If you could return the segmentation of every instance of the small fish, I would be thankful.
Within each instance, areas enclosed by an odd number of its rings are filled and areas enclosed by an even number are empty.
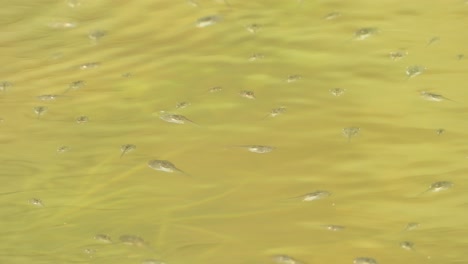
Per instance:
[[[345,127],[347,128],[343,128],[342,132],[344,136],[348,138],[348,142],[350,142],[351,138],[358,135],[360,132],[360,128],[356,127]]]
[[[119,237],[119,239],[122,243],[127,245],[134,246],[143,247],[147,245],[147,244],[141,237],[133,235],[123,235]]]
[[[287,109],[285,108],[287,107],[279,106],[281,107],[274,108],[267,114],[269,115],[266,115],[263,119],[270,117],[276,117],[280,115],[285,113]]]
[[[223,90],[224,89],[220,86],[216,86],[211,88],[208,90],[208,92],[213,93],[219,92]]]
[[[426,69],[424,66],[418,65],[411,65],[413,66],[408,66],[405,72],[408,77],[409,78],[410,78],[414,77],[423,73]]]
[[[121,153],[120,158],[121,158],[127,153],[132,151],[136,149],[136,146],[132,144],[126,144],[122,145],[120,149],[121,151]]]
[[[323,19],[328,20],[332,20],[337,18],[341,16],[342,14],[339,12],[333,12],[329,13],[323,17]]]
[[[68,0],[66,1],[68,6],[72,8],[75,8],[81,6],[81,0]]]
[[[265,56],[263,54],[259,53],[255,53],[251,55],[248,59],[248,61],[256,61],[264,58]]]
[[[78,26],[78,23],[74,21],[54,21],[47,24],[50,28],[59,29],[65,29],[74,28]]]
[[[72,90],[77,90],[83,88],[85,85],[86,87],[86,82],[82,80],[72,81],[68,86],[68,88],[64,93],[70,92],[68,91]]]
[[[207,27],[218,23],[222,20],[220,16],[214,15],[209,15],[211,16],[207,16],[199,18],[195,23],[196,27],[201,28]]]
[[[275,148],[271,146],[259,145],[244,145],[240,146],[234,146],[232,147],[244,148],[248,150],[249,152],[258,153],[262,154],[272,152]]]
[[[149,161],[148,162],[148,166],[153,169],[159,171],[161,171],[171,173],[176,173],[174,172],[180,173],[185,175],[190,176],[190,175],[179,169],[172,163],[170,161],[164,160],[151,160]]]
[[[346,89],[338,88],[333,88],[329,90],[332,95],[337,97],[343,95],[346,91]]]
[[[186,101],[184,101],[176,103],[176,109],[181,109],[186,108],[191,105],[191,103]]]
[[[364,28],[359,28],[354,34],[354,39],[359,40],[363,40],[368,38],[378,33],[380,31],[376,28],[372,27],[362,27]]]
[[[69,84],[69,88],[72,89],[76,89],[74,90],[82,88],[86,85],[86,82],[82,80],[76,80],[78,81],[74,81]]]
[[[159,260],[153,259],[146,259],[142,261],[141,264],[165,264],[165,262]]]
[[[30,204],[35,206],[38,207],[44,207],[44,203],[39,199],[37,198],[33,198],[29,200],[29,202]]]
[[[409,222],[405,227],[403,230],[404,231],[410,231],[416,229],[420,226],[420,224],[416,222]]]
[[[287,84],[288,83],[296,82],[302,79],[303,77],[300,75],[294,74],[296,75],[289,75],[286,80]]]
[[[103,234],[98,234],[94,236],[94,239],[100,242],[107,243],[112,243],[111,237],[109,235]]]
[[[270,115],[271,117],[275,117],[281,114],[284,114],[286,111],[286,107],[281,106],[276,108],[275,108],[270,111]]]
[[[445,134],[445,129],[444,129],[440,128],[442,129],[437,129],[436,132],[437,135],[439,136],[443,134],[444,132]]]
[[[47,94],[43,95],[37,96],[37,99],[43,101],[53,101],[57,99],[59,97],[61,97],[61,95],[50,94]]]
[[[375,259],[368,257],[358,257],[353,260],[353,264],[377,264],[377,261]]]
[[[76,122],[79,124],[83,124],[89,122],[89,118],[86,116],[80,116],[76,118]]]
[[[438,37],[433,37],[430,39],[429,40],[426,46],[428,46],[434,44],[434,43],[439,41],[441,39]]]
[[[48,109],[47,107],[43,106],[36,106],[38,107],[34,107],[33,109],[36,114],[38,119],[40,118],[40,116],[44,114]]]
[[[171,123],[178,124],[182,124],[191,123],[195,125],[199,125],[182,115],[174,114],[163,111],[160,111],[159,117],[164,121]]]
[[[443,96],[439,94],[430,93],[426,91],[421,91],[420,94],[423,99],[430,101],[440,102],[446,100],[454,102],[456,102]]]
[[[14,85],[10,82],[6,81],[2,81],[1,83],[0,81],[0,92],[4,92],[6,91]]]
[[[79,69],[84,70],[93,69],[99,67],[101,64],[98,62],[92,62],[88,63],[82,64],[78,66]]]
[[[337,225],[325,225],[325,227],[324,225],[325,229],[332,231],[341,231],[345,229],[345,226]]]
[[[99,41],[102,38],[107,35],[107,32],[102,30],[95,30],[90,32],[89,32],[88,36],[90,40],[91,40],[95,42]]]
[[[276,255],[272,258],[275,263],[280,264],[302,264],[302,263],[295,259],[287,255]]]
[[[129,78],[133,76],[133,73],[129,72],[125,72],[127,73],[123,73],[121,76],[124,78]]]
[[[395,60],[393,61],[399,60],[405,57],[408,53],[407,51],[399,50],[397,51],[393,51],[389,53],[389,56],[391,60]]]
[[[332,195],[331,194],[329,191],[319,190],[317,191],[316,191],[299,196],[295,197],[292,198],[294,199],[301,198],[302,201],[306,202],[318,200],[326,198]]]
[[[257,24],[254,23],[254,24],[247,25],[246,27],[247,31],[253,34],[255,34],[261,29],[261,25]]]
[[[253,91],[244,90],[239,93],[241,97],[252,100],[256,99],[256,97]]]
[[[414,243],[409,241],[402,241],[404,242],[400,242],[400,244],[399,244],[401,248],[406,250],[410,251],[414,250]]]
[[[65,146],[61,146],[57,148],[57,153],[59,153],[59,154],[67,152],[71,150],[72,149],[68,146],[63,145]]]
[[[420,195],[424,194],[428,192],[432,192],[434,193],[444,191],[452,188],[455,185],[451,182],[447,181],[439,181],[430,185],[428,189],[419,194]]]

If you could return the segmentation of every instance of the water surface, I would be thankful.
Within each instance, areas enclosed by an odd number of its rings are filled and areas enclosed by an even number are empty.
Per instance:
[[[2,145],[0,183],[2,239],[0,261],[7,263],[158,263],[330,263],[351,263],[371,258],[379,263],[467,263],[468,231],[466,227],[467,122],[468,101],[466,73],[468,6],[463,0],[437,1],[281,1],[139,0],[126,2],[73,0],[63,1],[4,1],[0,15],[2,67],[0,71],[0,141]],[[192,177],[148,168],[149,160],[167,160]],[[184,117],[193,122],[164,122],[158,115],[163,111]],[[274,151],[260,152],[233,146],[268,146]],[[426,100],[421,92],[436,94],[451,100]],[[451,182],[450,188],[430,189],[438,182]],[[328,194],[306,200],[303,195],[320,192]],[[130,152],[121,146],[133,146]]]

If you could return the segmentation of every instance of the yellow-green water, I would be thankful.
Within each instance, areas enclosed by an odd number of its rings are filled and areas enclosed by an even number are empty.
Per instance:
[[[0,80],[4,82],[0,96],[0,135],[1,263],[140,263],[149,258],[171,263],[275,263],[277,255],[286,255],[298,261],[276,263],[351,263],[358,257],[371,257],[379,263],[468,263],[467,161],[467,60],[461,56],[467,52],[468,3],[462,0],[438,1],[342,1],[274,1],[146,0],[124,1],[24,1],[2,1],[0,13],[1,59]],[[169,160],[187,174],[156,171],[147,166],[148,160]],[[172,124],[157,117],[161,110],[186,116],[197,124]],[[276,147],[271,153],[258,154],[235,146],[263,145]],[[438,192],[423,192],[438,181],[450,181],[454,187]],[[306,203],[299,196],[321,190],[332,194]],[[197,28],[196,20],[208,16],[221,18],[216,24]],[[127,245],[118,239],[123,235],[139,236],[146,242]],[[420,95],[423,90],[454,100],[430,101]],[[407,77],[406,69],[417,64],[425,69],[421,75]],[[361,40],[354,33],[363,28],[372,28],[370,36]],[[359,127],[357,134],[347,139],[342,128]],[[287,111],[275,117],[268,116],[272,108],[285,107]],[[134,144],[137,148],[120,157],[123,144]],[[93,238],[100,233],[111,237],[111,244]],[[404,240],[414,243],[413,251],[399,247]],[[254,92],[256,99],[243,98],[240,93],[245,90]],[[84,81],[82,88],[68,89],[71,82]],[[56,100],[39,101],[41,95],[57,95]],[[394,61],[389,54],[397,51],[406,56]],[[104,33],[97,41],[89,37],[91,31]],[[33,110],[40,105],[48,109],[39,116]],[[414,230],[404,230],[409,222],[420,223]],[[177,102],[191,102],[187,108],[176,109]],[[343,88],[341,96],[333,96],[330,89]],[[89,123],[76,123],[79,116],[89,117]],[[343,230],[327,230],[329,225],[345,226]],[[289,75],[302,77],[288,83]],[[219,92],[209,92],[215,86],[223,87]],[[66,145],[69,151],[56,151]]]

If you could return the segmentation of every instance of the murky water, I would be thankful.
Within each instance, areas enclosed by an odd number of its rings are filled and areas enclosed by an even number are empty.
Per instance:
[[[2,67],[0,71],[0,141],[2,145],[0,184],[2,240],[0,262],[11,263],[413,263],[468,263],[467,180],[468,95],[466,91],[468,2],[462,0],[440,1],[298,1],[148,0],[122,1],[58,0],[24,1],[3,1],[0,13]],[[148,166],[148,161],[169,161],[185,173],[173,173]],[[327,196],[312,196],[320,190]]]

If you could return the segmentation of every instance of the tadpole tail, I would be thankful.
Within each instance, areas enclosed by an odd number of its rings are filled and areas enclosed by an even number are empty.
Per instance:
[[[190,174],[186,173],[186,172],[176,168],[176,171],[179,173],[189,177],[194,177]]]
[[[198,125],[200,124],[194,122],[190,120],[187,120],[189,123],[198,127],[201,127],[201,125]]]
[[[430,192],[431,189],[429,188],[420,193],[415,196],[415,197],[419,197],[429,192]]]
[[[458,102],[448,98],[444,97],[445,100],[457,103],[460,103]]]
[[[272,116],[270,115],[272,114],[267,114],[269,115],[266,115],[259,120],[264,120]]]

